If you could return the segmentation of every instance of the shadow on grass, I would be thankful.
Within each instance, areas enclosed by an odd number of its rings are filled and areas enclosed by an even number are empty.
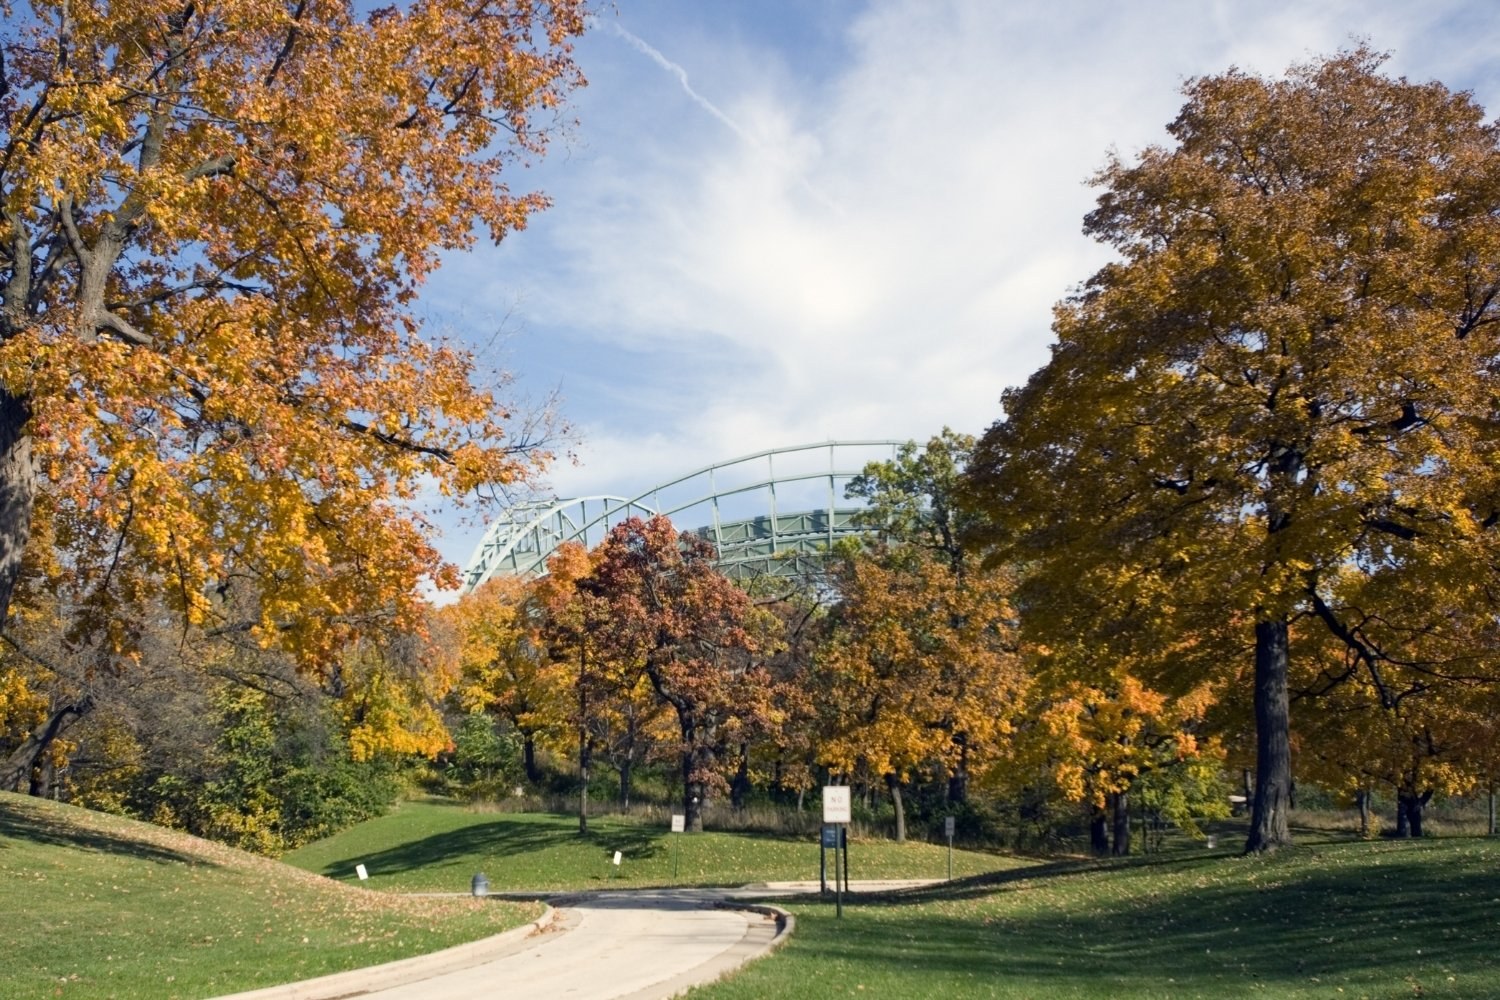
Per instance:
[[[361,853],[358,859],[371,870],[389,874],[398,874],[432,867],[436,860],[482,857],[503,859],[555,849],[561,837],[570,836],[565,824],[517,823],[505,816],[494,820],[476,823],[404,842],[375,853]],[[604,827],[582,835],[572,832],[573,843],[608,856],[619,850],[624,860],[638,861],[655,857],[666,851],[655,830]],[[345,874],[353,863],[352,859],[336,859],[324,865],[318,872],[330,878]]]
[[[17,807],[14,802],[0,800],[0,837],[55,847],[71,848],[137,858],[164,864],[213,865],[208,859],[155,844],[147,843],[125,834],[112,834],[102,830],[85,828],[59,818]],[[0,839],[0,849],[10,846]]]
[[[1038,996],[1069,995],[1084,984],[1113,984],[1122,996],[1166,990],[1175,995],[1238,996],[1262,983],[1331,994],[1342,981],[1379,996],[1431,994],[1454,997],[1500,996],[1500,957],[1494,944],[1500,934],[1500,844],[1476,842],[1315,847],[1272,858],[1205,858],[1161,866],[1092,871],[1084,864],[1048,866],[879,898],[860,896],[844,903],[862,916],[836,925],[826,910],[798,911],[801,944],[834,951],[856,967],[921,968],[960,981],[972,977],[1033,984]],[[1029,883],[1021,895],[1009,894],[1023,882]]]

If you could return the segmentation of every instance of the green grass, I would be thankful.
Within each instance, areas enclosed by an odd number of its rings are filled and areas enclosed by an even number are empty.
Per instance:
[[[488,812],[443,801],[404,802],[388,814],[286,855],[286,862],[336,879],[352,879],[356,863],[365,863],[373,887],[403,891],[467,891],[475,873],[484,872],[493,891],[675,885],[736,885],[759,882],[818,879],[820,850],[814,837],[795,838],[743,832],[673,835],[664,827],[617,815],[591,819],[589,835],[578,836],[576,816]],[[929,843],[850,842],[851,879],[945,878],[947,849]],[[1002,855],[954,850],[955,877],[1011,868],[1026,863]],[[610,863],[616,850],[623,856],[618,870]]]
[[[979,852],[954,852],[957,881],[914,892],[847,899],[841,920],[831,904],[803,897],[783,901],[798,917],[797,932],[778,953],[694,994],[695,1000],[788,997],[1013,998],[1100,1000],[1250,997],[1291,998],[1500,997],[1500,840],[1472,837],[1410,842],[1360,842],[1299,830],[1299,847],[1264,858],[1238,857],[1239,835],[1224,825],[1217,850],[1194,847],[1113,862],[1064,861],[1041,865]],[[477,937],[530,916],[504,904],[463,899],[407,899],[368,888],[464,891],[474,871],[485,871],[493,889],[725,884],[817,878],[818,848],[809,838],[730,833],[671,835],[658,823],[602,816],[582,839],[569,815],[493,813],[438,801],[404,803],[391,814],[299,851],[289,859],[303,868],[352,883],[357,862],[370,867],[370,886],[347,885],[140,824],[13,796],[0,796],[0,902],[13,914],[0,997],[166,998],[207,996],[427,951]],[[854,878],[941,877],[947,852],[930,844],[853,843]],[[624,861],[617,876],[608,860],[618,849]]]
[[[785,901],[799,922],[786,947],[719,984],[692,992],[694,1000],[735,1000],[770,997],[1033,998],[1291,998],[1500,997],[1500,841],[1467,838],[1421,842],[1327,843],[1254,859],[1203,850],[1112,864],[1063,863],[969,880],[959,885],[846,904],[842,921],[835,918],[832,906],[800,900]]]
[[[541,906],[466,899],[409,899],[338,884],[274,862],[152,826],[30,798],[0,793],[0,908],[11,914],[0,978],[0,997],[29,1000],[59,997],[75,1000],[200,998],[296,980],[429,952],[489,935],[534,919]]]

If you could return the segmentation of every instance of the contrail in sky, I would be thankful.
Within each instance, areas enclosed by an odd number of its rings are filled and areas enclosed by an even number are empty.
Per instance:
[[[710,101],[694,90],[689,81],[685,68],[667,58],[657,49],[616,22],[610,22],[617,33],[633,47],[648,57],[664,70],[676,77],[685,93],[696,103],[715,117],[744,141],[758,148],[762,146],[748,132]]]
[[[760,152],[769,152],[764,144],[756,140],[749,132],[713,103],[693,88],[684,67],[668,58],[656,48],[615,21],[610,21],[611,27],[630,45],[677,79],[682,89],[690,99],[722,123],[743,141]],[[842,208],[803,176],[799,174],[797,179],[801,187],[826,207],[842,215]]]

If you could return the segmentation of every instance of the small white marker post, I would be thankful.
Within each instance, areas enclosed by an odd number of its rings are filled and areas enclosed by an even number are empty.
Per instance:
[[[612,863],[614,867],[614,872],[617,876],[622,860],[622,851],[616,850],[613,855]]]
[[[368,872],[366,866],[362,863],[358,863],[355,870],[358,878],[362,881],[366,880],[368,877]]]
[[[835,851],[836,918],[842,919],[842,895],[847,882],[847,843],[842,825],[850,823],[852,814],[851,801],[851,792],[849,786],[824,786],[822,790],[823,794],[823,823],[836,825],[837,839]],[[844,876],[841,881],[839,870],[839,856],[840,846],[844,854]]]
[[[671,833],[680,834],[685,832],[685,814],[673,814],[671,818]],[[675,882],[678,877],[678,870],[679,850],[677,846],[677,838],[673,837],[672,841],[673,845],[673,865],[674,869],[673,876]]]

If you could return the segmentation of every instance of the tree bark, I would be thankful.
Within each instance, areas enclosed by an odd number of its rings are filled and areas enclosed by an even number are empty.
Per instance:
[[[0,767],[0,789],[18,792],[25,791],[33,795],[45,794],[43,783],[34,772],[37,760],[48,750],[54,741],[95,707],[95,700],[92,695],[87,695],[77,701],[55,708],[46,721],[33,730]]]
[[[1111,793],[1110,799],[1113,812],[1112,820],[1113,830],[1112,855],[1117,856],[1129,856],[1131,849],[1131,839],[1129,793],[1125,791]]]
[[[967,798],[968,776],[968,741],[965,733],[956,733],[952,739],[959,751],[958,763],[951,772],[948,787],[948,803],[954,805],[960,805],[965,803]]]
[[[901,783],[896,774],[892,772],[886,774],[885,778],[891,797],[895,819],[895,839],[897,843],[904,843],[906,839],[906,823]]]
[[[739,760],[736,772],[731,785],[731,802],[732,808],[738,811],[745,807],[751,787],[751,783],[748,774],[748,746],[742,743],[739,748]]]
[[[1369,837],[1371,828],[1371,794],[1369,789],[1362,788],[1356,791],[1355,797],[1360,819],[1360,837]]]
[[[23,558],[29,537],[36,485],[36,471],[32,460],[31,439],[25,428],[31,415],[27,401],[0,388],[0,629],[8,622],[9,605],[21,571]]]
[[[539,785],[542,777],[537,763],[535,737],[533,733],[528,732],[523,735],[523,768],[527,781],[533,785]]]
[[[1288,820],[1291,780],[1288,680],[1289,663],[1288,626],[1285,616],[1255,624],[1255,691],[1254,700],[1257,745],[1256,784],[1246,853],[1269,852],[1292,843]]]
[[[579,808],[579,834],[588,833],[588,810],[589,788],[591,777],[592,749],[592,740],[587,733],[586,727],[579,726],[579,753],[580,775]]]
[[[1397,838],[1421,838],[1423,834],[1423,818],[1425,805],[1430,801],[1433,793],[1429,790],[1421,794],[1402,791],[1398,793]]]
[[[1096,805],[1091,807],[1090,816],[1090,837],[1091,851],[1095,856],[1102,857],[1109,855],[1110,851],[1109,818],[1106,810],[1102,807]]]
[[[700,762],[699,756],[702,749],[697,744],[697,722],[693,715],[679,707],[679,718],[683,740],[682,767],[684,794],[684,810],[686,831],[692,833],[703,833],[703,808],[705,804],[706,786],[702,777],[707,761]]]

